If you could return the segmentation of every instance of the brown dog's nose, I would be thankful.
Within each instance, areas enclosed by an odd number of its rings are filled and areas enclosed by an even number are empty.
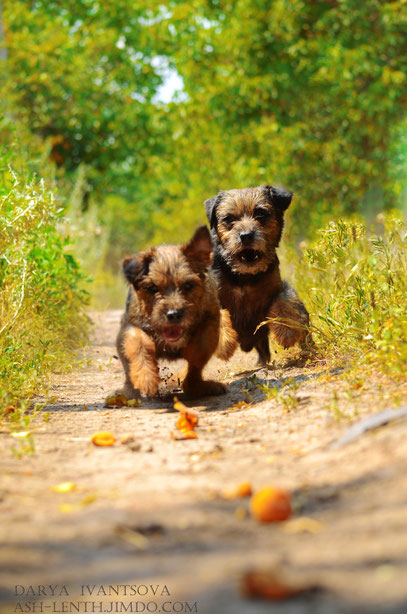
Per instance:
[[[254,231],[243,231],[239,233],[239,236],[242,243],[244,245],[251,244],[249,243],[253,242],[254,236],[255,235]]]
[[[172,310],[168,310],[166,315],[169,322],[175,324],[180,322],[182,318],[184,311],[183,309],[174,309]]]

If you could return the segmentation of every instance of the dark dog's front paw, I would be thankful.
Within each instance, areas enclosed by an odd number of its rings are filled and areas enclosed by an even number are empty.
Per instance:
[[[228,393],[228,389],[225,384],[211,380],[204,381],[204,380],[199,381],[193,380],[185,380],[183,385],[183,389],[185,394],[188,398],[196,398],[208,396],[214,396]]]

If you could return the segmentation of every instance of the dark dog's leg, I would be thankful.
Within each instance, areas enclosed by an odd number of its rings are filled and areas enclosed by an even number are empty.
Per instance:
[[[154,396],[157,392],[160,379],[159,374],[156,355],[156,350],[154,342],[145,332],[138,328],[131,325],[121,330],[116,344],[124,369],[126,377],[125,383],[123,391],[127,398],[140,398],[140,393],[149,396]]]
[[[211,380],[202,380],[202,370],[209,360],[215,351],[218,344],[219,336],[219,320],[215,321],[211,320],[196,333],[186,348],[182,351],[182,355],[188,362],[188,369],[186,377],[183,383],[183,389],[186,395],[190,398],[223,394],[227,392],[227,387],[222,383]]]
[[[283,290],[272,304],[267,317],[277,320],[269,323],[270,330],[275,340],[285,348],[291,347],[297,343],[302,344],[310,334],[308,329],[309,323],[309,315],[304,305],[299,298],[296,292],[287,282],[283,282]]]
[[[257,341],[255,346],[258,353],[258,365],[261,366],[265,365],[270,362],[271,357],[270,352],[268,334],[268,330],[266,326],[267,333],[265,334]]]

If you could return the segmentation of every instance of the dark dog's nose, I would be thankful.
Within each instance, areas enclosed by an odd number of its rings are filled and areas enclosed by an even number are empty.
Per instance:
[[[254,231],[243,231],[239,233],[239,236],[243,245],[246,245],[251,243],[252,241],[253,243],[254,235],[255,235]]]
[[[168,310],[166,315],[169,322],[175,324],[180,322],[182,318],[184,311],[183,309],[174,309],[172,310]]]

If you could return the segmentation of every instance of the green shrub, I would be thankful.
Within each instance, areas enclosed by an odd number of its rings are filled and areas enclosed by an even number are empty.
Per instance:
[[[56,370],[65,366],[75,347],[87,338],[87,317],[83,311],[89,297],[84,287],[86,279],[73,255],[69,252],[70,238],[58,229],[63,210],[58,209],[53,193],[43,180],[33,179],[28,183],[22,175],[7,171],[3,163],[3,184],[0,188],[0,412],[10,404],[15,405],[27,400],[37,391],[51,370]]]
[[[356,221],[343,221],[331,222],[326,229],[320,232],[320,239],[304,251],[304,257],[297,261],[296,269],[297,287],[310,312],[314,338],[321,351],[327,356],[372,365],[391,375],[404,375],[407,371],[407,228],[400,217],[391,214],[378,216],[376,230],[369,232],[363,223]]]

